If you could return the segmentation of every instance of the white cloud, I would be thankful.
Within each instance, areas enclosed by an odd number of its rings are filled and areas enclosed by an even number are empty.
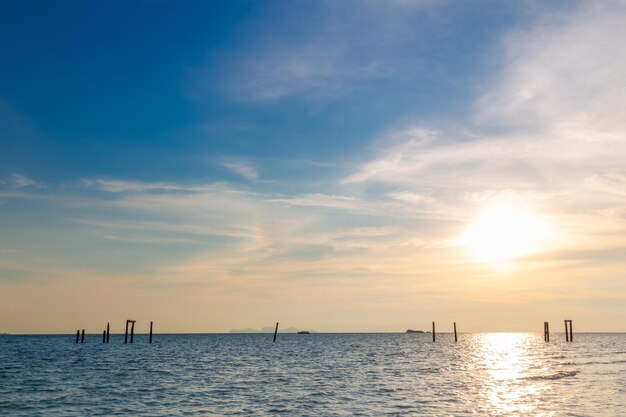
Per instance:
[[[43,188],[43,185],[27,177],[22,174],[16,173],[12,173],[10,176],[0,180],[0,185],[4,185],[10,188],[14,188],[14,189],[31,187],[36,188]]]
[[[622,79],[626,71],[626,45],[621,40],[626,37],[626,2],[585,3],[568,14],[540,18],[530,29],[514,31],[504,43],[505,61],[501,73],[476,102],[474,117],[466,124],[473,133],[425,130],[420,140],[405,129],[376,140],[378,151],[341,181],[345,186],[389,190],[387,196],[401,205],[413,207],[412,211],[448,213],[448,218],[468,221],[482,206],[494,204],[527,205],[545,213],[569,242],[559,241],[565,247],[596,251],[625,246],[626,241],[614,235],[626,226],[623,216],[625,203],[619,199],[626,192],[623,168],[626,164],[626,123],[621,113],[626,106],[626,86]]]
[[[243,160],[231,159],[221,160],[221,165],[226,168],[239,175],[245,179],[252,181],[258,179],[259,174],[255,166],[253,166],[250,162]]]
[[[535,129],[553,128],[561,126],[586,129],[586,138],[593,139],[596,134],[602,135],[616,129],[623,131],[626,125],[622,110],[626,102],[626,85],[623,81],[623,76],[626,72],[626,44],[622,41],[626,36],[626,27],[623,23],[626,16],[626,2],[608,0],[601,2],[584,2],[570,13],[544,16],[530,30],[516,31],[509,36],[504,44],[505,66],[497,81],[497,85],[485,93],[477,103],[477,118],[481,122]]]
[[[356,209],[360,204],[355,198],[346,196],[321,194],[310,194],[298,197],[286,197],[273,199],[273,201],[295,206],[321,207],[343,209]]]
[[[329,0],[293,6],[283,4],[267,7],[256,20],[249,21],[245,29],[255,34],[250,41],[238,47],[236,53],[213,56],[205,66],[191,70],[193,88],[189,88],[189,94],[197,98],[207,86],[217,89],[236,100],[262,102],[294,97],[315,101],[329,101],[365,87],[370,83],[400,74],[406,75],[425,68],[418,62],[415,54],[398,53],[401,47],[414,50],[420,47],[421,32],[433,17],[425,16],[421,11],[428,7],[433,7],[440,1],[362,1],[352,0],[339,2]],[[219,61],[224,72],[215,72],[215,61]]]
[[[585,180],[585,185],[594,190],[610,194],[622,196],[626,196],[626,170],[615,170],[607,172],[595,174],[586,179]]]
[[[136,192],[159,191],[199,191],[203,189],[202,187],[162,182],[145,182],[133,180],[105,179],[83,179],[82,184],[86,187],[91,188],[95,188],[102,191],[112,193]]]

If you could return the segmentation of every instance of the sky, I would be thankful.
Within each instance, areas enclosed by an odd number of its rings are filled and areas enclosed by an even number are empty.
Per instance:
[[[575,331],[626,331],[626,98],[626,1],[517,1],[389,0],[247,1],[27,2],[5,0],[0,8],[0,333],[71,333],[80,328],[97,334],[111,321],[113,333],[123,331],[125,319],[135,319],[140,332],[153,320],[156,332],[223,332],[280,326],[327,332],[389,332],[429,328],[432,320],[448,332],[455,320],[460,331],[541,331],[544,320],[559,330],[563,319],[573,319]]]

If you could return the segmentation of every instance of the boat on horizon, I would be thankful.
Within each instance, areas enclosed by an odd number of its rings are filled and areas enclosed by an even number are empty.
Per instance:
[[[312,334],[308,331],[302,330],[303,331],[298,331],[297,334]]]

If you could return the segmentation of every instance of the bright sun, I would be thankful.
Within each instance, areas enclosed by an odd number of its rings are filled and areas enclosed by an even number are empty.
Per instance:
[[[538,251],[542,242],[547,237],[547,229],[544,223],[535,216],[528,212],[514,207],[492,207],[484,210],[480,217],[467,227],[460,239],[460,244],[469,248],[476,257],[484,261],[496,264],[505,263],[512,259]]]

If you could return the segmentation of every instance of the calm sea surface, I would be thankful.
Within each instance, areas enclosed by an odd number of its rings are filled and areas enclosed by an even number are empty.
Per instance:
[[[552,342],[546,345],[541,334],[491,333],[487,334],[462,334],[456,345],[451,335],[442,333],[434,344],[429,334],[279,334],[276,344],[271,342],[272,335],[155,335],[155,344],[148,344],[146,335],[136,336],[134,344],[123,345],[123,336],[112,335],[110,344],[103,346],[100,335],[87,336],[84,345],[74,345],[74,336],[0,336],[0,416],[150,416],[261,415],[316,416],[336,415],[505,416],[626,416],[626,334],[576,334],[574,343],[565,343],[563,334],[552,334]]]

